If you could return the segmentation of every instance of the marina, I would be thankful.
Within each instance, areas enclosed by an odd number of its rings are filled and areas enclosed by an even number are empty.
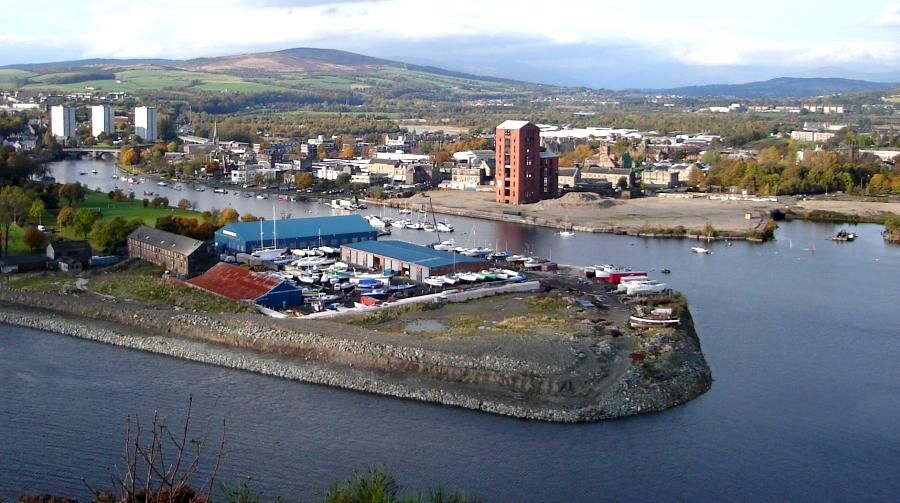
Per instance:
[[[884,244],[877,225],[855,226],[860,236],[851,247],[829,241],[839,226],[804,222],[783,223],[772,243],[710,243],[712,254],[701,260],[686,251],[686,242],[582,233],[562,241],[555,230],[450,216],[456,243],[468,245],[472,230],[511,251],[513,262],[534,254],[576,266],[606,263],[627,265],[650,276],[669,268],[666,282],[686,295],[716,380],[710,392],[689,404],[664,413],[574,427],[512,420],[473,412],[303,384],[14,328],[0,342],[0,352],[18,356],[0,359],[0,376],[11,385],[0,388],[3,403],[21,403],[19,410],[0,409],[0,442],[19,463],[4,467],[0,495],[27,488],[73,495],[86,491],[79,479],[89,473],[102,474],[119,459],[125,411],[150,415],[155,408],[177,416],[190,392],[196,397],[197,413],[229,418],[228,454],[221,476],[232,481],[251,474],[256,485],[270,495],[320,495],[320,481],[346,476],[352,466],[382,464],[412,488],[441,483],[504,501],[643,500],[657,500],[665,493],[679,500],[730,499],[737,491],[772,500],[855,499],[890,500],[899,490],[892,469],[899,441],[894,423],[900,407],[894,355],[898,352],[892,298],[878,293],[892,290],[900,273],[900,249]],[[223,198],[244,202],[237,210],[270,216],[271,202],[208,193],[190,196],[203,208],[224,207]],[[297,202],[293,215],[332,214],[326,204]],[[440,458],[412,458],[407,453],[424,445],[442,450]],[[436,236],[401,229],[403,240],[432,244]],[[54,410],[37,422],[20,410]],[[55,449],[71,453],[64,464],[45,455]],[[313,467],[315,473],[298,475],[292,466]],[[90,183],[112,182],[107,173]],[[816,459],[817,470],[807,470],[808,459]],[[824,277],[832,288],[820,288]],[[64,398],[79,395],[79,403]]]

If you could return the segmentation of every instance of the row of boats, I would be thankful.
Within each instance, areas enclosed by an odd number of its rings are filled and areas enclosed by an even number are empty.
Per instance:
[[[524,276],[514,270],[498,268],[491,268],[482,270],[478,272],[470,272],[456,273],[439,276],[428,276],[423,279],[424,283],[433,287],[453,286],[459,283],[472,283],[490,281],[499,281],[520,282],[525,280]]]
[[[605,282],[609,284],[616,285],[616,291],[622,293],[629,295],[638,295],[662,292],[668,289],[668,284],[648,278],[646,271],[635,270],[628,268],[624,268],[609,264],[591,266],[584,268],[585,276],[590,279],[596,282]]]
[[[435,232],[450,233],[454,232],[454,227],[450,224],[446,222],[439,222],[433,223],[429,222],[415,221],[407,218],[397,219],[392,219],[388,217],[380,217],[372,215],[368,215],[363,217],[374,227],[379,229],[390,228],[417,230],[423,230],[427,232]]]

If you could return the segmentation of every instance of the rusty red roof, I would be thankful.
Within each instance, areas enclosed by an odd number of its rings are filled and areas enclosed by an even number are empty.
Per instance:
[[[220,262],[202,275],[189,280],[189,283],[217,294],[237,301],[246,300],[254,300],[267,293],[285,280],[250,271],[238,266]]]

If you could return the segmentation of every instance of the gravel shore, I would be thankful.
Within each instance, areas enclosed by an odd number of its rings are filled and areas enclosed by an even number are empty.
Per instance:
[[[323,322],[292,324],[255,315],[219,315],[151,308],[120,301],[103,300],[89,294],[65,295],[47,294],[0,287],[0,323],[34,328],[80,338],[205,363],[306,382],[466,408],[525,419],[572,423],[612,418],[662,410],[689,401],[709,389],[712,379],[690,322],[681,369],[664,380],[650,381],[623,355],[615,355],[616,374],[599,376],[578,371],[585,354],[573,354],[570,368],[479,351],[458,351],[425,344],[403,344],[360,328],[356,330]]]

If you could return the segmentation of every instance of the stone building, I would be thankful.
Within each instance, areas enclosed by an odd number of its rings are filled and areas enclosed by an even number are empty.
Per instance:
[[[215,259],[211,246],[201,241],[177,234],[145,226],[141,226],[128,236],[128,249],[130,257],[141,259],[162,267],[179,276],[189,277],[201,273],[213,264]]]

